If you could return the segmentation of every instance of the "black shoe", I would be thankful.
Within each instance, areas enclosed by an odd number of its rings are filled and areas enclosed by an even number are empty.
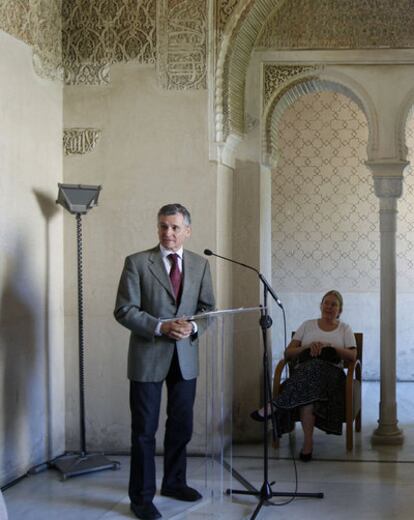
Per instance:
[[[259,422],[264,422],[264,416],[259,413],[259,410],[254,410],[254,411],[250,413],[250,415],[251,419],[252,419]]]
[[[164,496],[170,497],[179,500],[189,502],[194,502],[201,499],[202,495],[196,490],[188,486],[184,486],[179,488],[174,489],[162,488],[160,494]]]
[[[299,456],[300,460],[304,462],[310,462],[312,459],[312,452],[305,454],[301,451],[300,450]]]
[[[152,502],[141,505],[136,504],[132,503],[130,504],[130,508],[137,518],[141,520],[153,520],[161,518],[161,514]]]

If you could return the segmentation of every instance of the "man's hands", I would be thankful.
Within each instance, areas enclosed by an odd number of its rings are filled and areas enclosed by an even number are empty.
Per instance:
[[[173,321],[163,322],[160,330],[162,334],[171,338],[177,341],[188,337],[192,334],[193,328],[191,322],[184,320],[177,320]]]

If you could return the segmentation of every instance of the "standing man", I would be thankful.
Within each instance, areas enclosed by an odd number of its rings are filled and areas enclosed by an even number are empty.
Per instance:
[[[203,324],[180,319],[180,316],[189,316],[214,309],[214,299],[210,269],[207,260],[194,253],[183,249],[184,242],[191,234],[191,218],[187,209],[179,204],[167,204],[158,211],[158,229],[159,245],[151,249],[133,254],[126,258],[119,285],[114,314],[117,321],[131,331],[128,358],[128,377],[130,381],[130,406],[132,418],[132,439],[129,490],[131,509],[138,518],[143,520],[160,519],[161,515],[153,503],[156,487],[155,460],[155,436],[158,426],[162,385],[166,382],[168,395],[167,414],[164,442],[164,472],[161,489],[162,495],[185,501],[195,501],[201,498],[200,493],[186,484],[186,446],[191,439],[193,426],[193,407],[196,389],[196,378],[199,374],[198,359],[198,335]],[[161,319],[177,317],[169,322]]]

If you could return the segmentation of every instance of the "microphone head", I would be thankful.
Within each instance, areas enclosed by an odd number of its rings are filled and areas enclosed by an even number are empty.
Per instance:
[[[211,250],[207,249],[205,249],[204,252],[204,254],[208,256],[212,256],[213,254],[213,252]]]

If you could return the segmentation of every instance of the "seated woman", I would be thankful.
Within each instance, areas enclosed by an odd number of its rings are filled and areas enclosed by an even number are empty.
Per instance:
[[[301,421],[304,434],[303,446],[299,456],[302,461],[309,462],[312,458],[314,426],[328,433],[341,435],[345,412],[345,386],[346,378],[343,368],[343,361],[354,361],[356,357],[356,344],[354,334],[350,326],[339,320],[343,305],[342,295],[336,290],[331,290],[323,296],[321,304],[321,318],[306,321],[298,328],[285,352],[285,359],[296,360],[296,366],[289,379],[285,381],[282,391],[273,402],[280,434],[293,431],[295,419]],[[264,409],[253,411],[251,417],[255,420],[264,421]]]

